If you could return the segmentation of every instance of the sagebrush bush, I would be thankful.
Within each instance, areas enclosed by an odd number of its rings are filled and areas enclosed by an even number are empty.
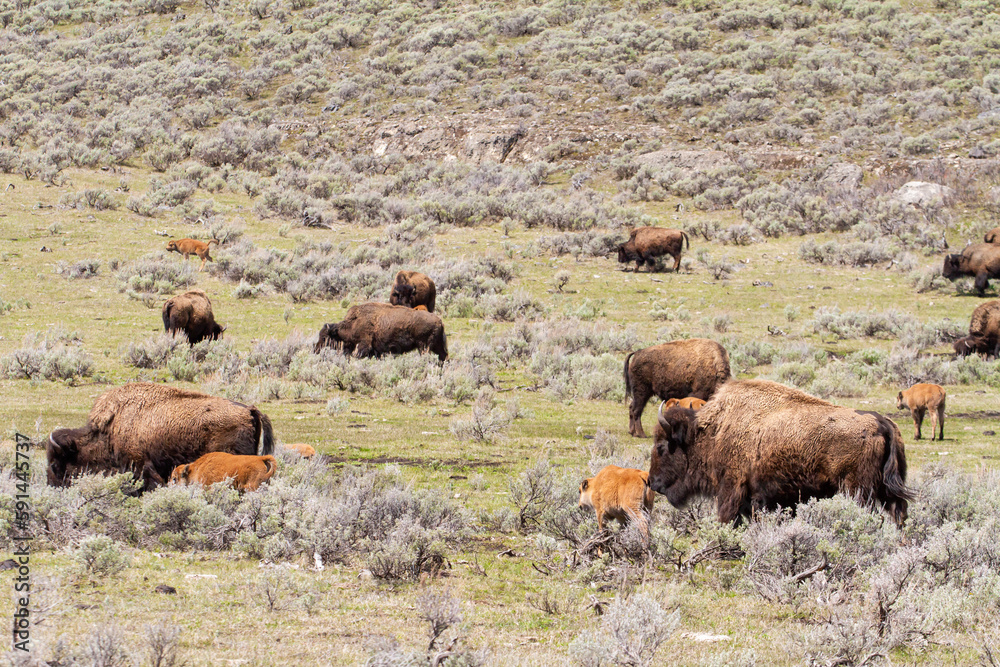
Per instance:
[[[109,576],[117,574],[129,566],[131,560],[109,536],[91,535],[81,539],[73,555],[74,559],[82,574],[86,575]]]
[[[26,336],[21,347],[0,359],[0,376],[6,379],[37,379],[74,381],[78,377],[90,377],[93,373],[93,359],[81,346],[81,342],[75,334],[65,334],[57,329],[44,334]]]

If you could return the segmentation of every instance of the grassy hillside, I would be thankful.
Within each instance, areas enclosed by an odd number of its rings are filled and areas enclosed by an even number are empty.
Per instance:
[[[994,664],[1000,600],[996,418],[1000,365],[979,357],[952,359],[951,346],[980,302],[970,279],[943,280],[942,258],[996,226],[1000,187],[1000,20],[992,2],[638,2],[463,3],[142,1],[0,3],[0,417],[0,528],[10,545],[15,432],[33,438],[33,663],[15,655],[15,664],[428,664],[444,651],[443,664]],[[770,378],[853,408],[880,411],[900,424],[916,498],[903,531],[847,498],[833,498],[736,528],[718,525],[709,501],[678,511],[658,496],[648,554],[629,529],[599,537],[593,514],[576,508],[578,484],[608,463],[646,468],[651,441],[629,438],[621,365],[628,352],[663,340],[710,337],[727,347],[735,376]],[[43,443],[53,428],[81,425],[98,394],[135,378],[162,381],[256,404],[272,418],[279,441],[311,443],[323,456],[309,463],[287,455],[269,487],[247,495],[173,487],[134,497],[128,475],[86,478],[68,490],[45,487]],[[435,279],[451,357],[443,366],[420,354],[371,361],[312,351],[319,328],[362,300],[386,300],[397,269],[421,270]],[[621,266],[613,249],[641,223],[685,229],[692,241],[678,273]],[[191,286],[207,291],[226,336],[191,347],[162,334],[162,301]],[[897,391],[919,381],[940,383],[949,392],[944,441],[914,440],[910,415],[895,408]],[[169,238],[218,238],[208,269],[164,251]],[[919,204],[906,204],[899,189],[912,180],[944,186]]]

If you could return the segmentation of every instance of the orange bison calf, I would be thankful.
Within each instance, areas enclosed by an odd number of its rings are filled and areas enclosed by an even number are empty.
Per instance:
[[[899,392],[897,399],[897,409],[909,408],[915,425],[915,439],[921,439],[921,428],[924,415],[930,410],[932,426],[932,441],[934,440],[935,432],[939,430],[938,440],[943,440],[946,393],[940,385],[925,383],[918,383],[906,390]]]
[[[254,491],[271,478],[276,471],[277,465],[273,455],[261,456],[237,455],[219,452],[214,452],[202,456],[192,463],[177,466],[170,476],[170,482],[185,485],[195,484],[206,486],[229,480],[234,489],[240,491]]]
[[[629,521],[636,522],[646,542],[649,538],[649,516],[652,510],[655,495],[648,483],[648,472],[608,465],[594,477],[583,480],[580,486],[579,507],[595,509],[598,526],[603,531],[605,520],[614,519],[624,526]]]
[[[686,242],[689,249],[690,243],[685,231],[676,230],[653,227],[643,227],[632,230],[628,241],[618,247],[618,263],[636,262],[636,272],[645,263],[653,268],[656,258],[665,255],[670,255],[675,259],[674,272],[679,270],[682,251]]]
[[[668,399],[661,404],[659,411],[660,414],[665,410],[676,405],[683,408],[691,409],[697,411],[706,404],[706,401],[696,397],[687,397],[682,399],[674,398]]]
[[[877,413],[836,406],[798,390],[768,381],[752,380],[727,382],[699,412],[674,406],[659,416],[650,463],[649,482],[652,490],[665,495],[673,507],[683,507],[691,496],[715,497],[720,522],[736,522],[761,510],[788,507],[811,498],[828,498],[841,491],[868,505],[880,504],[899,526],[904,523],[912,493],[906,486],[906,459],[901,434],[893,421]]]
[[[189,238],[169,241],[166,248],[167,252],[177,252],[183,255],[184,259],[188,259],[192,255],[196,255],[202,260],[199,269],[203,271],[206,261],[214,261],[209,253],[211,244],[220,242],[216,239],[212,239],[207,242]]]
[[[302,443],[286,443],[283,447],[287,450],[292,451],[298,454],[303,458],[309,459],[316,454],[316,450],[310,445]]]

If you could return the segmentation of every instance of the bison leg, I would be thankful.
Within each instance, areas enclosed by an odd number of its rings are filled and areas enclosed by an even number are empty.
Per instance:
[[[157,471],[151,462],[147,461],[144,466],[142,471],[141,476],[144,481],[144,490],[149,491],[166,484],[162,476]]]
[[[678,254],[674,256],[675,262],[673,270],[675,273],[679,271],[679,269],[681,261],[681,253],[678,253]]]
[[[988,286],[988,280],[989,276],[986,272],[982,272],[976,275],[974,286],[977,293],[981,296],[983,295]]]
[[[636,260],[636,267],[635,271],[638,272],[646,261],[642,254],[638,252],[638,256]]]
[[[739,526],[743,514],[748,514],[750,509],[747,499],[745,489],[730,480],[723,480],[717,496],[717,504],[719,521],[723,523],[731,523]]]
[[[939,440],[943,442],[944,426],[944,407],[942,404],[936,411],[939,433]]]
[[[912,411],[912,416],[915,428],[915,439],[917,440],[921,439],[921,430],[923,418],[924,418],[925,410],[921,408],[917,408]],[[933,433],[932,435],[932,441],[933,439]]]
[[[638,385],[633,387],[632,400],[629,410],[629,431],[632,436],[643,438],[647,437],[643,429],[641,421],[641,417],[645,407],[652,395],[652,393],[647,386]]]

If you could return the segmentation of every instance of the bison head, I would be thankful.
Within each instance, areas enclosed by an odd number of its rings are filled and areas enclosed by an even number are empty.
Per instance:
[[[945,257],[942,271],[942,275],[946,278],[954,278],[962,275],[961,271],[962,255],[958,254],[952,254]]]
[[[86,429],[57,429],[50,434],[49,441],[46,448],[47,462],[47,481],[50,486],[67,486],[70,478],[80,471],[79,456],[81,441],[85,435]]]
[[[339,323],[325,324],[321,329],[318,340],[314,348],[314,352],[318,353],[324,348],[338,348],[342,346],[342,340],[339,334]]]
[[[169,484],[187,484],[190,473],[190,464],[184,464],[175,467],[172,472],[169,479]]]
[[[671,504],[676,507],[682,507],[689,494],[687,486],[688,466],[688,451],[693,441],[696,429],[696,411],[675,406],[659,414],[658,421],[654,434],[654,445],[652,450],[649,474],[649,485],[655,492],[665,495]]]
[[[219,324],[213,322],[211,329],[208,336],[212,340],[219,340],[223,338],[223,334],[227,327],[220,326]]]
[[[590,485],[593,478],[588,478],[583,480],[579,488],[580,493],[579,506],[582,509],[593,509],[593,505],[591,495],[591,490]]]
[[[967,336],[956,340],[952,345],[957,356],[968,356],[972,354],[980,354],[987,355],[991,353],[992,349],[987,338],[979,336]]]
[[[177,242],[172,240],[168,242],[166,249],[168,251],[180,252],[180,251],[177,245]]]
[[[390,304],[411,307],[413,306],[414,295],[415,291],[414,286],[408,283],[396,283],[394,286],[390,296]]]
[[[618,263],[627,263],[636,259],[637,257],[635,250],[633,241],[629,241],[618,246]]]

